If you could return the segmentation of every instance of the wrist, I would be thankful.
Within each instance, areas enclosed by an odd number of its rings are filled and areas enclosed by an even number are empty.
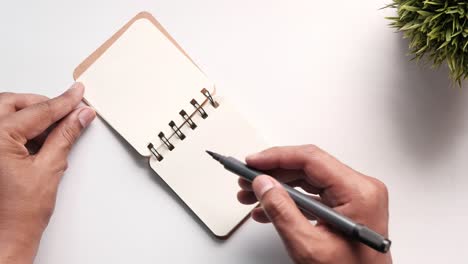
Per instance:
[[[13,228],[0,228],[0,263],[5,264],[28,264],[32,263],[36,254],[39,245],[40,239],[42,232],[31,230],[21,230]]]

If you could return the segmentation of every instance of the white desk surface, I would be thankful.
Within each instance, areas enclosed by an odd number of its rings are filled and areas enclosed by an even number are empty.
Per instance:
[[[391,1],[338,1],[280,0],[236,1],[202,0],[195,1],[167,0],[45,1],[4,1],[0,4],[0,89],[15,92],[33,92],[53,96],[58,94],[72,83],[72,72],[76,65],[139,11],[147,10],[154,14],[217,84],[220,94],[227,95],[244,114],[248,114],[261,134],[273,145],[315,143],[357,169],[382,180],[390,187],[391,235],[395,263],[465,263],[468,231],[468,90],[450,87],[446,70],[433,71],[408,61],[406,43],[394,30],[387,27],[388,22],[382,17],[391,15],[393,11],[378,9]],[[215,241],[189,213],[130,147],[98,119],[82,137],[70,156],[70,166],[61,184],[55,213],[43,238],[36,263],[288,263],[287,255],[271,226],[248,221],[226,242]]]

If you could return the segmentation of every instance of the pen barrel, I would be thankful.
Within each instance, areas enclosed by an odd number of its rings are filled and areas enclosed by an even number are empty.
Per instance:
[[[348,235],[352,236],[356,227],[356,223],[350,219],[338,213],[334,210],[323,204],[322,203],[311,198],[297,190],[285,184],[282,184],[283,186],[299,208],[308,213],[318,218],[340,230],[342,232]]]
[[[351,219],[341,215],[332,209],[317,201],[312,199],[299,191],[285,184],[281,184],[295,202],[299,208],[332,225],[339,229],[346,234],[352,236],[356,225]],[[255,170],[248,167],[243,163],[232,157],[225,157],[222,162],[226,169],[252,182],[257,176],[264,174],[264,173]]]
[[[295,189],[287,185],[282,183],[282,185],[299,208],[305,212],[329,224],[344,234],[357,240],[380,252],[385,253],[390,249],[391,241],[374,231],[363,225],[355,223],[354,221],[347,217],[340,214],[331,208]],[[265,174],[250,168],[243,163],[232,157],[223,157],[221,162],[226,169],[252,182],[257,176]]]
[[[374,249],[383,253],[387,253],[390,248],[391,244],[391,241],[383,236],[379,234],[365,226],[360,224],[357,224],[355,228],[353,236],[357,238],[363,243]]]
[[[252,182],[257,176],[265,174],[265,173],[260,172],[248,167],[243,163],[234,158],[230,157],[227,157],[223,158],[222,163],[226,169],[230,171],[235,174],[236,174],[249,181]]]
[[[285,184],[282,184],[285,189],[295,202],[297,206],[307,213],[309,213],[318,218],[331,225],[345,234],[358,240],[372,248],[385,254],[389,249],[392,242],[383,236],[363,225],[355,223],[354,221],[338,213],[320,202],[313,199],[293,188]]]

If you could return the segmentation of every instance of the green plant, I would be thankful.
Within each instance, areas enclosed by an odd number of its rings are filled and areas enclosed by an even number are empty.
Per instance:
[[[468,1],[446,0],[393,0],[393,3],[386,7],[396,8],[398,16],[392,17],[386,17],[392,21],[390,25],[402,32],[404,37],[409,39],[410,54],[413,55],[413,59],[419,60],[424,57],[432,61],[434,67],[439,67],[442,63],[446,62],[450,71],[451,78],[461,86],[462,79],[468,78]]]

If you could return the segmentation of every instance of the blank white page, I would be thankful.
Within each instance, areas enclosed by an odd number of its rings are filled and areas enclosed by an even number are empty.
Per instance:
[[[186,125],[183,131],[187,136],[182,142],[174,136],[171,140],[175,147],[172,151],[168,151],[164,146],[160,147],[159,151],[165,158],[160,162],[151,156],[150,165],[160,176],[191,209],[216,236],[225,236],[237,226],[248,214],[254,207],[254,205],[248,206],[240,204],[237,200],[237,193],[240,189],[237,183],[239,177],[226,170],[220,164],[208,155],[204,150],[210,150],[224,155],[232,156],[244,161],[245,156],[254,152],[261,150],[265,147],[265,143],[256,133],[246,120],[241,117],[226,101],[221,101],[219,107],[215,109],[209,104],[204,106],[208,113],[207,119],[201,119],[199,115],[195,115],[193,120],[197,123],[197,129],[191,130]]]
[[[199,92],[203,87],[213,92],[213,85],[194,63],[188,58],[154,25],[148,19],[139,19],[132,24],[123,35],[98,58],[77,80],[86,86],[85,100],[96,109],[98,113],[142,155],[147,156],[151,155],[146,146],[153,140],[160,131],[171,131],[168,123],[172,120],[180,119],[179,112],[183,107],[189,114],[195,110],[189,102],[193,98],[202,103],[206,98]]]

